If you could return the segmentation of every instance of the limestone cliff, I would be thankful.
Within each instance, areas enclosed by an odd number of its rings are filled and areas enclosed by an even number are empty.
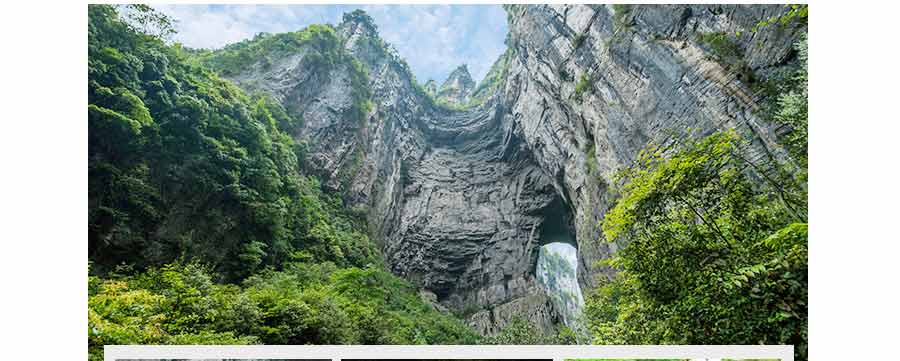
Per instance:
[[[437,94],[437,98],[449,104],[464,104],[468,102],[476,85],[470,74],[466,65],[461,65],[452,72],[441,86]]]
[[[432,79],[430,79],[425,83],[424,88],[427,94],[431,96],[436,96],[437,92],[437,86],[436,82]]]
[[[567,239],[578,248],[579,282],[587,290],[595,285],[595,278],[609,273],[590,266],[614,251],[600,241],[598,225],[613,199],[608,189],[613,172],[630,164],[639,150],[650,143],[666,145],[722,129],[735,129],[753,141],[749,156],[787,159],[776,130],[757,115],[763,97],[752,89],[795,61],[791,46],[802,29],[792,26],[750,31],[758,21],[784,11],[779,5],[551,5],[547,6],[509,6],[509,48],[483,83],[476,87],[464,66],[455,71],[434,97],[466,108],[444,106],[415,82],[405,62],[381,40],[371,19],[362,12],[348,13],[336,28],[346,50],[367,76],[371,103],[360,120],[347,115],[355,105],[353,66],[311,67],[307,57],[316,50],[300,51],[273,60],[266,67],[254,66],[232,77],[238,84],[268,91],[304,120],[294,135],[307,146],[307,162],[329,186],[344,193],[348,206],[365,212],[373,238],[378,239],[390,270],[420,287],[424,298],[466,315],[469,323],[484,334],[495,333],[518,315],[551,333],[562,318],[535,279],[536,250],[551,237]],[[728,44],[729,56],[721,54],[721,42],[709,42],[721,33],[736,38]]]

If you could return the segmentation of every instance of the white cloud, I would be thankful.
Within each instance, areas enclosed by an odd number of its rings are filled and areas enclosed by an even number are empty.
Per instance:
[[[375,21],[383,38],[397,49],[400,55],[406,59],[419,81],[423,82],[431,78],[441,83],[453,69],[465,62],[476,81],[484,77],[492,64],[505,49],[503,42],[507,30],[505,12],[498,6],[470,5],[366,5],[361,6]],[[216,48],[249,38],[260,32],[278,33],[299,30],[313,23],[339,23],[344,12],[351,11],[358,6],[332,5],[225,5],[218,6],[197,5],[156,5],[157,9],[179,20],[178,31],[175,40],[191,47],[204,48]]]

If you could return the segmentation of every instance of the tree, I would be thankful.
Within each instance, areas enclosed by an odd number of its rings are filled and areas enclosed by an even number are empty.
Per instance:
[[[602,227],[607,241],[618,243],[621,249],[609,262],[620,273],[589,296],[587,312],[590,328],[597,343],[696,343],[729,344],[757,343],[797,345],[798,358],[805,359],[807,318],[807,241],[805,220],[796,216],[789,195],[806,194],[787,181],[774,183],[756,172],[757,167],[748,163],[743,156],[741,139],[734,132],[723,132],[685,144],[668,158],[660,149],[651,148],[641,154],[635,167],[624,172],[620,199],[606,215]]]
[[[177,46],[165,44],[160,34],[171,34],[173,21],[143,5],[118,6],[90,5],[89,12],[88,120],[89,124],[89,252],[94,274],[105,274],[121,264],[129,264],[140,270],[182,260],[201,259],[214,267],[220,280],[239,281],[266,267],[281,268],[297,251],[308,251],[318,262],[331,261],[342,266],[364,266],[381,262],[375,246],[352,216],[348,215],[338,197],[324,193],[315,177],[303,177],[291,132],[299,122],[269,95],[248,94],[204,67],[194,55]],[[364,73],[347,57],[333,28],[315,25],[304,31],[276,36],[260,36],[250,45],[235,47],[242,55],[245,48],[315,48],[319,53],[318,61],[339,64],[353,70],[355,83],[367,84]],[[355,86],[354,122],[360,120],[370,93],[366,86]]]
[[[790,127],[792,131],[788,137],[788,146],[794,156],[805,166],[807,157],[808,137],[808,34],[804,33],[799,41],[794,46],[797,51],[801,66],[790,80],[788,90],[779,95],[777,101],[777,109],[774,115],[775,120]]]
[[[143,33],[162,40],[167,40],[177,32],[175,28],[178,21],[154,9],[148,5],[142,4],[129,4],[127,5],[119,5],[122,13],[127,24],[130,25],[133,31]]]

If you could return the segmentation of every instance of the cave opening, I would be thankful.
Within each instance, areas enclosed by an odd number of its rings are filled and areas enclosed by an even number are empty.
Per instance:
[[[547,293],[556,308],[562,317],[564,324],[574,330],[580,329],[580,320],[584,303],[582,291],[577,279],[578,263],[577,249],[568,243],[558,242],[553,242],[541,246],[539,250],[536,272],[537,279]]]
[[[539,240],[540,245],[535,262],[535,276],[559,312],[565,325],[574,330],[582,329],[579,322],[584,304],[584,299],[578,279],[578,248],[572,225],[570,213],[561,200],[556,198],[542,213],[544,219],[541,225]]]
[[[571,223],[571,217],[567,208],[559,198],[557,198],[547,206],[541,213],[543,220],[540,229],[539,241],[542,246],[551,243],[562,243],[570,245],[577,250],[577,244],[573,230],[574,228]]]

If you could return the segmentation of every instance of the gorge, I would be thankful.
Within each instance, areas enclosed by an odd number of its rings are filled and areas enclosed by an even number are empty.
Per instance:
[[[458,68],[440,88],[421,89],[402,59],[385,45],[371,19],[362,12],[349,13],[335,29],[358,70],[344,62],[325,73],[309,60],[318,50],[310,47],[253,61],[227,77],[246,89],[267,91],[304,121],[293,136],[308,146],[307,161],[329,188],[345,193],[349,208],[365,210],[371,236],[380,244],[390,270],[421,288],[425,298],[444,308],[467,312],[467,323],[483,334],[494,334],[516,316],[533,320],[549,333],[563,318],[535,278],[538,249],[550,241],[546,233],[565,232],[578,251],[578,283],[587,290],[594,286],[596,276],[613,271],[590,267],[614,250],[600,240],[598,225],[614,196],[608,190],[615,171],[628,165],[647,144],[666,145],[719,130],[734,129],[751,139],[750,157],[786,159],[777,128],[761,120],[757,112],[761,95],[752,88],[795,60],[792,47],[801,29],[796,27],[750,31],[761,20],[784,11],[782,6],[651,6],[551,5],[507,7],[509,22],[508,50],[476,89],[465,67]],[[705,34],[745,34],[729,45],[739,50],[736,60],[721,56],[721,44],[704,43]],[[372,96],[359,107],[352,73],[362,71]],[[361,109],[359,120],[346,116]],[[740,62],[739,69],[725,61]]]
[[[479,82],[462,63],[443,81],[416,79],[406,61],[383,39],[373,19],[362,10],[347,12],[337,24],[313,24],[293,32],[257,35],[219,49],[195,49],[165,40],[173,21],[143,5],[90,5],[88,32],[88,339],[91,360],[102,360],[104,344],[795,344],[797,359],[806,359],[806,252],[807,6],[795,5],[616,5],[506,5],[506,49]]]

